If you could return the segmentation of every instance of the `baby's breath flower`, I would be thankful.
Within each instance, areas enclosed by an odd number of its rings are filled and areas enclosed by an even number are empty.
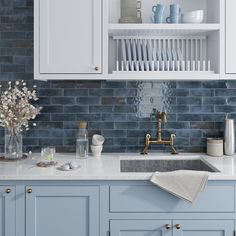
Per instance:
[[[40,113],[41,107],[35,107],[34,105],[30,104],[30,100],[38,100],[35,89],[31,91],[26,87],[26,84],[23,79],[21,82],[17,81],[13,83],[9,80],[7,91],[2,92],[0,96],[0,126],[5,127],[8,129],[15,129],[21,131],[24,127],[26,130],[30,129],[28,124],[29,120],[34,119]]]

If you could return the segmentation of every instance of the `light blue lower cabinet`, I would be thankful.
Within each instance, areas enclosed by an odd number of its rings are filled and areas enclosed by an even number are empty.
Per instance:
[[[110,228],[111,236],[234,236],[234,220],[172,220],[174,221],[168,220],[138,220],[110,220]]]
[[[99,236],[99,187],[93,186],[63,186],[65,187],[57,186],[26,186],[26,236],[66,236],[64,235],[73,236]]]
[[[15,236],[15,226],[16,224],[15,220],[16,216],[15,212],[16,210],[15,197],[15,187],[13,186],[0,186],[0,236]]]
[[[172,229],[168,227],[172,225],[170,220],[111,220],[110,223],[110,232],[111,236],[172,236]]]
[[[173,223],[173,236],[233,236],[234,234],[234,220],[174,220]]]
[[[198,198],[193,204],[187,203],[160,189],[147,182],[137,181],[34,181],[1,181],[0,190],[0,236],[107,236],[110,230],[110,236],[233,236],[235,229],[236,211],[235,182],[227,181],[209,181],[207,188]]]

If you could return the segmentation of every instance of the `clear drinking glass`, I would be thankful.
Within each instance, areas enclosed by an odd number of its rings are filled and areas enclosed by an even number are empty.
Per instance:
[[[54,158],[56,153],[56,151],[55,147],[43,147],[41,150],[41,154],[42,162],[46,163],[47,164],[53,163],[54,162]]]

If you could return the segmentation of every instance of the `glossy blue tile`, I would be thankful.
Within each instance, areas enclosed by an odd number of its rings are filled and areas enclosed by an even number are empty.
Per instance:
[[[156,121],[149,118],[153,108],[166,111],[168,115],[168,122],[163,129],[163,137],[168,137],[170,131],[177,134],[176,143],[178,150],[185,152],[201,152],[206,150],[205,137],[218,137],[223,134],[223,124],[226,113],[231,118],[236,119],[236,82],[232,80],[214,81],[169,81],[165,80],[155,81],[148,81],[144,78],[140,81],[105,81],[95,80],[37,81],[33,80],[33,0],[1,0],[0,5],[0,31],[0,74],[1,86],[5,86],[7,80],[27,80],[29,87],[35,84],[38,86],[40,100],[37,104],[44,107],[41,114],[34,121],[30,121],[30,126],[36,121],[37,125],[28,132],[24,132],[24,150],[40,151],[41,145],[55,145],[58,152],[75,152],[75,135],[77,131],[79,121],[84,120],[88,121],[90,141],[93,134],[100,133],[105,136],[106,140],[104,147],[104,152],[139,152],[143,146],[146,132],[150,132],[152,136],[156,138]],[[157,152],[170,152],[169,147],[163,146],[153,146],[150,151]],[[0,139],[0,151],[3,151],[3,139]],[[3,134],[3,129],[0,129],[0,134]]]

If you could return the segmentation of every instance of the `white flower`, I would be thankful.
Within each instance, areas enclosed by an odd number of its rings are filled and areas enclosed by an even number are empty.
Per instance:
[[[35,99],[33,100],[38,100],[35,90],[31,91],[26,87],[26,83],[23,81],[16,81],[15,83],[9,82],[7,91],[2,92],[0,96],[0,126],[10,129],[23,130],[23,126],[27,131],[29,128],[28,121],[35,118],[40,112],[41,107],[35,107],[34,105],[30,104],[30,100]]]

